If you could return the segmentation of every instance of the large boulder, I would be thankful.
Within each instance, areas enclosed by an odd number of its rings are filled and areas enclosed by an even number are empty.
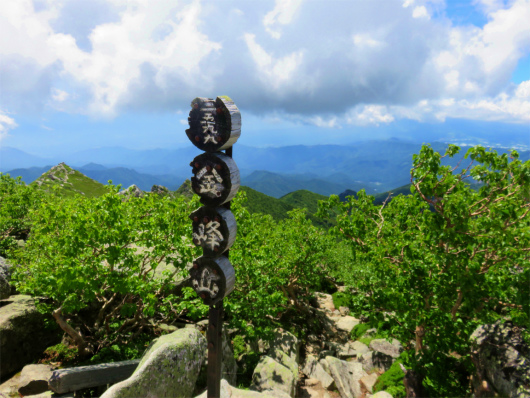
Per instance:
[[[382,353],[392,357],[393,358],[398,358],[403,349],[401,345],[398,340],[394,339],[390,342],[385,339],[375,339],[370,342],[369,348],[374,351]]]
[[[35,303],[35,299],[30,296],[24,295],[13,295],[8,299],[0,301],[0,356],[1,360],[0,373],[0,378],[4,379],[10,375],[22,369],[26,364],[34,362],[43,352],[48,347],[59,343],[61,338],[61,334],[58,328],[49,327],[45,327],[45,317],[36,310]]]
[[[199,331],[193,328],[184,328],[156,339],[147,350],[136,370],[130,378],[114,385],[101,396],[101,398],[126,398],[149,397],[191,397],[204,357],[204,352],[206,348],[206,340]]]
[[[14,293],[12,286],[10,284],[12,269],[12,267],[6,259],[0,256],[0,300],[7,299],[10,295]]]
[[[255,391],[238,389],[232,386],[224,379],[221,379],[221,391],[220,398],[275,398],[275,396],[266,393],[262,393]],[[195,398],[207,398],[207,391],[204,391],[203,393]]]
[[[268,356],[263,356],[258,363],[253,373],[252,380],[251,389],[256,391],[263,392],[276,397],[294,397],[295,394],[296,380],[295,376],[289,368]]]
[[[308,379],[313,379],[318,381],[321,383],[322,387],[328,389],[332,385],[334,381],[332,377],[327,373],[322,364],[318,362],[318,358],[312,355],[307,355],[305,363],[303,369],[304,374],[306,375]]]
[[[348,362],[337,359],[337,358],[329,356],[325,358],[327,363],[329,366],[329,370],[335,382],[335,384],[342,398],[357,398],[362,396],[360,381],[367,374],[363,369],[361,364],[356,362]]]
[[[32,365],[27,365],[22,369],[20,378],[18,391],[21,396],[28,396],[43,393],[49,390],[48,382],[53,373],[53,368],[51,365],[39,364],[30,364]]]
[[[274,338],[271,343],[269,351],[269,355],[274,358],[278,355],[274,354],[279,351],[283,352],[295,362],[298,364],[299,360],[299,352],[300,344],[296,336],[293,335],[293,334],[282,329],[277,329],[274,334]]]
[[[523,398],[530,397],[530,348],[523,339],[521,330],[510,322],[499,322],[494,324],[481,326],[477,328],[470,338],[472,346],[472,359],[475,364],[477,373],[474,378],[474,386],[476,394],[481,394],[480,388],[489,389],[490,385],[500,396]]]

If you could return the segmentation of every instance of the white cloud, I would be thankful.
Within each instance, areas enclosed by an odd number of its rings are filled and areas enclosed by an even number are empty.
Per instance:
[[[366,34],[357,34],[353,35],[353,41],[355,45],[361,47],[376,48],[384,46],[385,44],[384,42],[373,38],[370,35]]]
[[[281,37],[281,32],[280,25],[287,25],[291,22],[302,3],[302,0],[276,0],[274,9],[265,15],[263,19],[263,24],[266,30],[273,38],[278,39]]]
[[[54,88],[52,92],[52,99],[57,102],[63,102],[69,98],[69,94],[65,91],[55,88]]]
[[[346,117],[347,122],[351,124],[362,125],[378,125],[382,123],[387,124],[392,122],[396,119],[388,111],[386,106],[376,105],[363,105],[356,108],[352,111],[347,114]]]
[[[255,35],[246,33],[244,39],[255,63],[258,74],[261,78],[263,80],[274,89],[278,89],[290,81],[300,65],[303,59],[303,53],[300,51],[289,54],[277,59],[275,59],[258,44],[255,39]]]
[[[0,142],[8,136],[8,132],[13,129],[17,127],[17,125],[14,119],[8,116],[0,110]]]
[[[419,6],[415,7],[412,14],[413,18],[423,18],[430,19],[430,16],[425,6]]]

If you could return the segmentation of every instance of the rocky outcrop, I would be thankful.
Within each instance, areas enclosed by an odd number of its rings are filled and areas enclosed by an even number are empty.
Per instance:
[[[40,364],[42,365],[32,364],[34,365],[27,365],[22,369],[19,382],[18,393],[22,396],[28,396],[43,393],[49,390],[48,385],[48,381],[53,373],[53,367],[49,365]]]
[[[269,355],[262,357],[255,370],[252,379],[252,384],[251,388],[257,391],[265,391],[269,394],[279,397],[294,397],[296,390],[296,384],[298,380],[299,348],[299,341],[294,335],[281,329],[275,331],[274,338],[270,345],[269,351]]]
[[[7,299],[12,294],[14,294],[14,290],[11,286],[10,281],[11,281],[12,267],[10,263],[4,258],[0,256],[0,300]]]
[[[472,356],[477,372],[473,379],[475,396],[493,396],[494,392],[502,396],[522,398],[530,397],[530,347],[523,341],[521,330],[510,322],[500,322],[490,325],[484,325],[477,328],[470,338],[473,349]]]
[[[204,352],[206,348],[206,340],[199,331],[194,328],[183,328],[155,340],[144,355],[138,367],[130,378],[114,385],[101,396],[101,398],[118,398],[155,397],[191,397],[204,357]]]
[[[124,196],[125,198],[138,197],[144,197],[144,192],[136,185],[134,184],[129,187],[119,192],[119,194]]]
[[[239,389],[232,386],[224,379],[221,379],[221,393],[220,398],[273,398],[277,397],[266,393],[262,393],[254,391],[248,390]],[[207,391],[205,391],[200,395],[195,398],[207,398]]]
[[[343,361],[329,356],[325,358],[328,365],[330,373],[334,380],[336,386],[342,398],[359,397],[362,395],[360,380],[367,375],[360,363]]]
[[[54,345],[60,342],[60,334],[58,329],[53,329],[44,327],[44,316],[38,312],[35,306],[35,299],[29,296],[23,295],[14,295],[6,299],[0,301],[0,356],[1,360],[0,373],[0,378],[4,378],[20,370],[27,364],[33,363],[42,353],[49,346]]]

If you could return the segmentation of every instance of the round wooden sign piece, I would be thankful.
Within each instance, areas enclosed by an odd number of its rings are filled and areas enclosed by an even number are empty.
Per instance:
[[[192,285],[196,293],[203,301],[207,305],[214,305],[227,296],[233,291],[235,282],[235,272],[233,267],[227,257],[223,256],[216,259],[202,256],[194,260],[190,273]]]
[[[225,208],[221,207],[214,208],[214,207],[203,206],[192,213],[189,218],[193,221],[193,241],[195,245],[202,247],[204,255],[208,257],[217,257],[230,248],[234,242],[237,232],[237,227],[234,215],[231,211]]]
[[[240,175],[236,164],[231,157],[219,152],[220,153],[205,153],[198,156],[189,164],[192,166],[193,177],[191,179],[192,190],[200,196],[200,202],[208,206],[218,206],[229,201],[236,195],[240,185]]]
[[[191,104],[192,109],[189,114],[188,120],[190,128],[185,131],[191,142],[198,148],[207,152],[215,152],[230,148],[238,139],[241,133],[241,115],[237,107],[229,97],[225,96],[219,96],[215,100],[208,98],[198,97],[193,100]]]

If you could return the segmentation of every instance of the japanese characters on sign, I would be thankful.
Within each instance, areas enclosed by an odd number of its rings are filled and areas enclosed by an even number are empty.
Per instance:
[[[215,152],[229,148],[236,142],[240,135],[241,131],[241,116],[239,111],[231,99],[225,96],[220,96],[215,100],[201,97],[195,98],[192,102],[192,107],[188,119],[190,128],[185,131],[191,142],[200,149],[209,152]]]
[[[236,195],[240,185],[239,171],[234,161],[230,157],[219,152],[217,153],[207,153],[199,155],[190,163],[194,176],[191,178],[192,190],[199,195],[203,204],[211,206],[215,206],[220,205],[229,201]]]
[[[236,194],[240,185],[240,177],[238,168],[230,156],[219,151],[230,149],[239,137],[241,132],[241,116],[238,109],[229,97],[218,97],[214,99],[198,97],[193,100],[188,120],[190,126],[186,133],[191,142],[197,147],[206,152],[198,156],[190,163],[193,175],[191,179],[193,191],[198,195],[203,206],[192,213],[189,218],[193,221],[193,243],[203,248],[203,256],[194,261],[190,273],[193,288],[206,305],[214,305],[219,302],[233,290],[235,281],[235,271],[225,255],[234,242],[237,231],[236,221],[229,208],[229,203]]]
[[[236,221],[232,212],[222,207],[215,208],[204,206],[191,213],[190,218],[193,222],[193,241],[197,246],[201,246],[205,255],[212,257],[217,256],[229,249],[235,240],[237,229]]]

